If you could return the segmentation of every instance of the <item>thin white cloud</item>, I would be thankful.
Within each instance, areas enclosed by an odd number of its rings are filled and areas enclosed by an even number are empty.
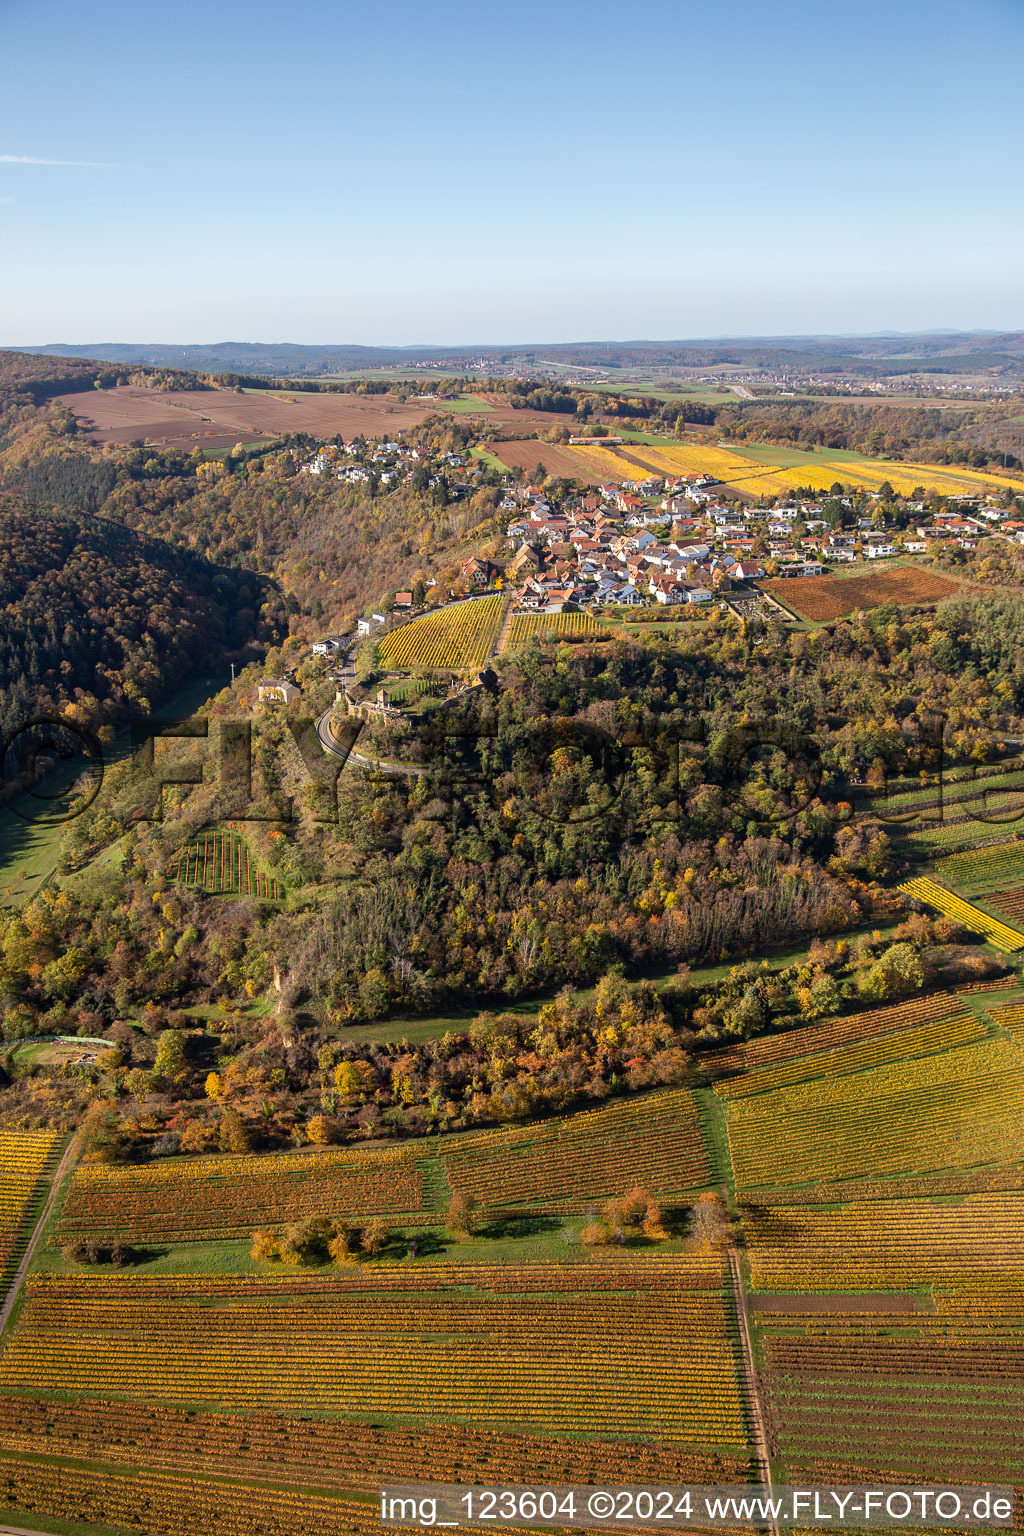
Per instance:
[[[55,159],[24,155],[0,154],[0,163],[39,166],[47,166],[112,169],[116,167],[110,163]]]

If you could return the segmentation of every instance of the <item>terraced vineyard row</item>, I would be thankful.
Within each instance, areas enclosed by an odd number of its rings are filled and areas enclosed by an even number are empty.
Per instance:
[[[790,1290],[800,1292],[969,1286],[984,1287],[1024,1283],[1024,1191],[1017,1189],[970,1195],[954,1203],[900,1198],[852,1201],[840,1208],[751,1204],[742,1215],[753,1284],[760,1291]]]
[[[120,1403],[96,1397],[70,1401],[0,1397],[0,1449],[7,1453],[43,1453],[52,1457],[144,1466],[153,1471],[201,1465],[209,1476],[314,1486],[320,1491],[350,1491],[375,1495],[386,1482],[503,1480],[526,1484],[534,1480],[598,1483],[621,1475],[623,1447],[619,1439],[581,1441],[536,1435],[517,1435],[466,1425],[451,1429],[387,1427],[358,1420],[334,1420],[265,1413],[247,1416]],[[630,1465],[639,1477],[679,1482],[710,1480],[748,1481],[751,1469],[749,1459],[653,1441],[629,1446]]]
[[[1016,925],[1024,922],[1024,887],[1017,887],[987,897],[988,902],[992,906],[1012,923]]]
[[[959,887],[971,894],[985,896],[988,891],[1009,884],[1024,884],[1024,841],[1013,841],[988,848],[968,851],[948,856],[934,867],[940,880]]]
[[[58,1236],[61,1240],[120,1231],[137,1239],[203,1238],[243,1233],[255,1227],[294,1220],[307,1215],[335,1217],[418,1213],[424,1211],[424,1173],[430,1153],[400,1147],[353,1151],[333,1150],[255,1155],[176,1158],[138,1166],[78,1166],[62,1211]]]
[[[1010,1042],[994,1039],[964,1046],[941,1055],[878,1067],[868,1074],[797,1086],[728,1103],[728,1130],[736,1181],[739,1188],[919,1172],[992,1163],[1024,1156],[1024,1054]]]
[[[738,1099],[811,1080],[840,1078],[878,1066],[936,1053],[985,1038],[986,1029],[973,1015],[964,1013],[912,1028],[839,1047],[759,1069],[717,1084],[716,1091],[724,1099]]]
[[[399,1423],[449,1424],[584,1436],[651,1436],[671,1445],[720,1446],[732,1455],[743,1455],[747,1432],[735,1320],[725,1291],[685,1287],[692,1266],[667,1262],[653,1267],[672,1283],[669,1288],[621,1289],[637,1283],[633,1266],[538,1266],[533,1282],[510,1292],[474,1289],[459,1265],[442,1266],[444,1292],[426,1269],[393,1267],[389,1288],[376,1294],[364,1280],[307,1286],[300,1280],[274,1294],[258,1281],[237,1283],[233,1295],[217,1298],[216,1288],[181,1276],[174,1291],[140,1282],[89,1289],[50,1276],[33,1279],[15,1331],[0,1358],[0,1392],[69,1393],[183,1408],[216,1402],[226,1410],[368,1417],[381,1414]],[[587,1289],[587,1270],[601,1269],[604,1289]],[[576,1288],[558,1290],[565,1268],[575,1271]]]
[[[676,1193],[708,1184],[711,1174],[692,1095],[685,1089],[641,1095],[603,1108],[527,1127],[451,1137],[440,1144],[446,1176],[453,1190],[473,1195],[486,1204],[536,1203],[546,1208],[577,1209],[640,1184],[657,1193]]]
[[[716,1078],[735,1072],[750,1071],[770,1065],[800,1059],[806,1055],[918,1026],[963,1012],[963,1006],[952,992],[939,992],[897,1003],[787,1030],[779,1034],[765,1036],[740,1045],[710,1052],[703,1061],[707,1069]]]
[[[463,670],[483,667],[492,653],[500,628],[506,599],[498,594],[449,605],[390,631],[380,641],[381,664],[389,668],[421,667]]]
[[[830,1483],[853,1483],[884,1468],[891,1480],[1020,1484],[1024,1470],[1024,1450],[1017,1427],[1024,1419],[1024,1318],[1019,1297],[1002,1292],[995,1307],[973,1317],[973,1297],[960,1296],[954,1309],[902,1318],[883,1311],[836,1317],[761,1314],[771,1413],[780,1454],[790,1475]]]
[[[899,889],[953,918],[972,931],[981,934],[998,948],[1008,952],[1015,952],[1024,947],[1024,933],[994,919],[979,908],[948,891],[929,878],[923,877],[903,883]]]
[[[506,649],[515,649],[524,645],[534,638],[544,641],[559,639],[582,639],[611,635],[611,630],[586,613],[535,614],[515,613],[511,619]]]
[[[63,1523],[62,1529],[88,1527],[138,1531],[150,1536],[181,1536],[184,1531],[208,1536],[324,1536],[372,1536],[380,1531],[380,1515],[376,1505],[322,1495],[270,1488],[265,1485],[242,1486],[188,1473],[127,1471],[75,1462],[28,1461],[0,1453],[0,1508],[16,1519],[38,1516]]]
[[[0,1132],[0,1303],[4,1297],[28,1235],[28,1229],[39,1193],[56,1160],[62,1138],[55,1132]]]
[[[382,1149],[329,1150],[234,1156],[212,1155],[129,1166],[80,1166],[76,1171],[60,1218],[59,1239],[119,1233],[139,1239],[199,1239],[240,1233],[304,1216],[404,1216],[423,1224],[439,1219],[453,1188],[476,1197],[485,1206],[578,1210],[642,1183],[657,1192],[677,1193],[707,1185],[711,1173],[691,1093],[669,1089],[526,1127],[495,1129]]]
[[[1015,1036],[1020,1036],[1024,1041],[1024,1004],[1016,1004],[997,1009],[992,1007],[988,1010],[991,1017],[998,1027],[1005,1030]]]

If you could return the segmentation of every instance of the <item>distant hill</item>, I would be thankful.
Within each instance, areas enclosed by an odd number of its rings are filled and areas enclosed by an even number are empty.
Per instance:
[[[462,366],[480,360],[501,364],[537,365],[546,362],[611,369],[646,367],[712,367],[735,364],[752,368],[844,374],[868,378],[920,372],[988,373],[1015,378],[1024,375],[1024,332],[932,332],[907,334],[887,333],[871,336],[792,336],[679,340],[464,346],[373,347],[353,345],[228,342],[192,345],[107,343],[59,344],[21,348],[23,353],[73,359],[91,359],[126,366],[148,366],[209,372],[301,377],[432,363]]]

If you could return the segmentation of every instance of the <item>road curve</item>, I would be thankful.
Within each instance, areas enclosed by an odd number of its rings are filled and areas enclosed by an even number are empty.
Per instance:
[[[318,739],[323,749],[332,756],[342,758],[346,765],[350,762],[386,775],[420,777],[428,771],[426,765],[391,763],[365,755],[347,747],[336,738],[332,724],[332,711],[328,710],[317,720],[316,727]]]

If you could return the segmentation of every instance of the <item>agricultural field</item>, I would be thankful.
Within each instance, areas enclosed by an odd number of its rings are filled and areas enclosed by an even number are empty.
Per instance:
[[[558,444],[553,444],[534,439],[497,441],[489,446],[487,450],[507,468],[524,470],[532,478],[536,477],[538,465],[543,464],[548,475],[598,485],[608,478],[596,465],[589,466],[575,456],[575,451]],[[634,468],[633,477],[642,476],[643,472]]]
[[[1000,890],[1004,887],[1024,885],[1024,841],[1014,841],[991,847],[949,855],[934,865],[934,874],[941,882],[957,886],[969,896],[985,897],[989,891]]]
[[[2,1302],[25,1243],[37,1200],[55,1160],[62,1139],[54,1132],[0,1131],[0,1302]]]
[[[557,640],[589,639],[600,637],[609,633],[606,627],[586,613],[536,614],[512,614],[505,650],[517,649],[535,638],[542,641]]]
[[[7,1517],[30,1516],[32,1524],[129,1529],[145,1536],[253,1536],[255,1530],[276,1536],[367,1536],[379,1529],[378,1490],[397,1480],[600,1483],[621,1476],[624,1456],[635,1474],[664,1482],[749,1481],[753,1467],[739,1330],[722,1262],[678,1257],[641,1265],[622,1259],[588,1265],[378,1265],[327,1279],[302,1277],[144,1280],[104,1276],[35,1278],[0,1363],[0,1500]]]
[[[466,670],[483,668],[492,653],[499,634],[507,599],[499,595],[492,595],[453,604],[402,625],[386,634],[380,642],[381,664],[388,669],[416,668]]]
[[[629,483],[639,483],[659,471],[653,471],[637,458],[632,457],[633,449],[631,444],[628,453],[615,447],[604,447],[596,439],[593,444],[575,444],[566,450],[587,473],[588,477],[600,483],[607,482],[622,485]]]
[[[678,1193],[706,1186],[711,1175],[692,1095],[688,1090],[666,1090],[522,1128],[491,1129],[380,1148],[326,1149],[229,1156],[210,1155],[124,1166],[79,1165],[68,1187],[56,1235],[58,1242],[115,1235],[140,1243],[156,1241],[194,1242],[242,1236],[260,1226],[287,1222],[308,1215],[332,1219],[378,1216],[424,1226],[441,1222],[453,1190],[475,1197],[482,1209],[540,1209],[546,1212],[577,1212],[641,1183],[657,1193]]]
[[[878,461],[850,455],[806,454],[768,448],[746,450],[746,445],[711,445],[704,443],[658,448],[637,444],[629,452],[657,472],[678,475],[713,473],[720,481],[752,495],[788,495],[806,486],[823,493],[837,482],[873,490],[888,482],[898,494],[908,496],[917,488],[948,495],[979,493],[1008,486],[1024,491],[1024,483],[1019,476],[990,474],[973,470],[911,463]]]
[[[676,477],[687,475],[712,474],[723,483],[732,484],[764,471],[764,467],[744,457],[741,452],[700,442],[675,446],[653,447],[642,445],[631,446],[630,454],[648,467],[652,473]]]
[[[257,1155],[203,1156],[119,1167],[80,1165],[76,1170],[63,1205],[57,1235],[59,1242],[115,1234],[140,1242],[156,1240],[192,1241],[242,1235],[259,1226],[293,1221],[307,1215],[336,1219],[360,1215],[421,1217],[429,1205],[436,1205],[431,1178],[433,1160],[426,1151],[405,1147],[356,1150],[327,1149]]]
[[[895,1184],[844,1204],[808,1206],[749,1202],[742,1210],[753,1287],[758,1291],[831,1292],[965,1286],[982,1289],[1024,1281],[1024,1196],[1017,1168],[1018,1187],[961,1194],[954,1180],[946,1193],[936,1190],[936,1198],[891,1198],[902,1186]],[[1012,1168],[1003,1177],[1014,1177]]]
[[[952,595],[958,590],[956,583],[943,576],[922,568],[900,565],[872,571],[863,575],[840,577],[834,575],[776,578],[763,583],[763,588],[805,618],[818,622],[839,618],[859,610],[868,609],[892,602],[908,606],[932,604]]]
[[[273,438],[303,432],[323,439],[339,433],[348,441],[357,436],[384,436],[421,423],[432,413],[429,406],[404,404],[381,396],[338,395],[283,391],[243,393],[220,389],[177,391],[162,391],[127,385],[109,389],[64,394],[58,400],[80,420],[96,443],[128,443],[138,439],[187,450],[229,448],[239,441]]]
[[[445,1479],[467,1482],[496,1476],[522,1483],[536,1478],[555,1483],[568,1474],[581,1483],[599,1483],[622,1472],[622,1442],[614,1439],[570,1440],[535,1434],[525,1436],[462,1424],[458,1430],[390,1427],[354,1420],[266,1414],[250,1418],[221,1413],[108,1402],[86,1396],[72,1403],[51,1399],[0,1397],[0,1444],[10,1452],[34,1451],[43,1443],[49,1455],[122,1465],[140,1461],[152,1469],[201,1464],[210,1477],[227,1476],[301,1486],[310,1481],[313,1467],[319,1489],[376,1495],[383,1482]],[[705,1480],[712,1467],[736,1483],[748,1480],[749,1462],[650,1440],[629,1445],[630,1464],[640,1476],[678,1482]]]
[[[930,878],[921,877],[904,883],[898,888],[960,923],[970,931],[981,934],[998,949],[1012,953],[1024,948],[1024,933],[990,916],[981,909],[946,890]]]
[[[683,1089],[638,1096],[614,1105],[529,1127],[454,1136],[441,1142],[441,1157],[448,1182],[454,1191],[476,1197],[484,1205],[536,1204],[545,1210],[580,1210],[619,1191],[641,1184],[656,1194],[681,1193],[707,1184],[712,1177],[691,1092]]]
[[[1005,1038],[974,1039],[939,1054],[886,1063],[841,1078],[802,1083],[727,1102],[727,1126],[737,1189],[914,1174],[949,1168],[970,1168],[1024,1157],[1024,1052]]]
[[[893,1312],[872,1297],[858,1301],[856,1308],[825,1317],[819,1312],[766,1307],[758,1313],[769,1391],[769,1410],[780,1457],[790,1476],[809,1485],[939,1480],[942,1487],[959,1482],[1020,1484],[1024,1475],[1024,1451],[1017,1428],[1024,1417],[1024,1384],[1011,1362],[1018,1356],[1024,1324],[1020,1291],[1008,1289],[983,1297],[971,1292],[935,1298],[934,1311]]]
[[[253,863],[246,840],[233,833],[214,830],[202,833],[174,855],[169,866],[168,878],[178,883],[198,888],[212,894],[252,897],[268,901],[281,901],[286,893],[276,877],[266,875]]]
[[[705,1068],[716,1078],[740,1072],[750,1072],[872,1039],[877,1036],[918,1028],[931,1022],[962,1014],[964,1008],[955,993],[940,992],[791,1029],[778,1034],[761,1037],[744,1044],[715,1050],[704,1059]]]
[[[822,1052],[749,1072],[716,1085],[719,1096],[728,1100],[750,1097],[804,1082],[837,1079],[878,1066],[934,1054],[984,1038],[987,1029],[972,1014],[964,1013],[912,1028],[847,1045],[833,1047]]]
[[[0,1358],[0,1394],[78,1394],[169,1409],[219,1405],[228,1411],[384,1420],[388,1426],[454,1426],[580,1437],[652,1438],[678,1447],[716,1447],[735,1458],[747,1449],[747,1410],[741,1386],[737,1331],[720,1260],[667,1256],[656,1262],[516,1266],[384,1264],[329,1278],[211,1278],[33,1277],[15,1328]]]

